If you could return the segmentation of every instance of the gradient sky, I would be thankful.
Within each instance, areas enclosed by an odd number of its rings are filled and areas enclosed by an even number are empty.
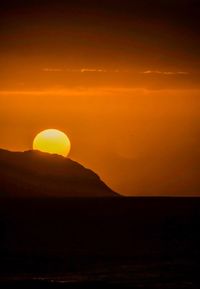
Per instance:
[[[24,150],[31,149],[33,139],[36,133],[47,128],[56,128],[65,131],[71,139],[72,145],[71,158],[94,170],[115,190],[127,195],[200,195],[200,149],[199,145],[200,135],[200,87],[199,78],[200,74],[199,1],[191,0],[120,1],[116,0],[86,1],[49,1],[8,1],[1,1],[0,22],[0,147],[13,150]]]

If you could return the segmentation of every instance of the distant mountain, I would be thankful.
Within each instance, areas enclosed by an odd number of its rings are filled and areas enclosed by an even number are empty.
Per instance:
[[[0,149],[0,196],[4,197],[114,197],[119,195],[113,191],[104,183],[101,180],[94,172],[71,160],[57,155],[52,155],[36,151],[16,152],[12,152]]]

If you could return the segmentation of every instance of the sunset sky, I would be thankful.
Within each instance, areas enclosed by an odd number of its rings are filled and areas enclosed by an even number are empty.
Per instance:
[[[125,195],[200,195],[200,59],[199,16],[200,6],[198,0],[151,0],[122,1],[116,0],[32,1],[1,1],[0,26],[0,147],[11,150],[31,150],[34,136],[43,129],[54,128],[62,130],[69,136],[72,146],[70,157],[95,171],[113,189]]]

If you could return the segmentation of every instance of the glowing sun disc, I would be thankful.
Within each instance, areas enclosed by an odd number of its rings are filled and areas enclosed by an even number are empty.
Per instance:
[[[65,157],[67,157],[69,153],[71,148],[71,144],[69,139],[65,133],[56,129],[47,129],[37,134],[33,141],[33,150],[37,150],[48,153],[61,155]]]

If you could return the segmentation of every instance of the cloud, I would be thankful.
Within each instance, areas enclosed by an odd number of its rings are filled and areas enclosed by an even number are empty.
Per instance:
[[[190,72],[182,71],[167,71],[151,70],[147,70],[141,73],[144,74],[153,74],[168,75],[188,75],[189,73]]]
[[[44,68],[43,71],[46,72],[62,72],[65,70],[58,68]]]
[[[82,68],[81,71],[82,73],[87,72],[96,72],[103,73],[104,71],[104,73],[108,71],[104,69],[94,69]]]
[[[109,72],[105,69],[95,68],[87,68],[73,69],[69,69],[53,68],[44,68],[43,71],[46,72],[77,72],[84,73],[89,72],[100,73],[104,73]],[[110,71],[113,72],[115,71]]]
[[[108,70],[110,69],[96,68],[89,68],[85,67],[87,68],[69,69],[71,68],[66,69],[65,67],[65,69],[61,68],[43,68],[42,71],[47,72],[53,73],[60,72],[71,72],[75,73],[73,72],[86,73],[117,73],[121,71],[117,69],[113,70],[112,69]],[[125,72],[127,71],[122,71]]]
[[[89,68],[88,67],[84,68],[79,68],[75,69],[67,68],[47,68],[41,69],[45,72],[55,73],[60,72],[84,73],[124,73],[131,73],[131,71],[127,70],[121,70],[117,69],[113,70],[114,69],[93,68]],[[190,73],[186,71],[169,71],[151,70],[145,70],[147,71],[139,72],[134,72],[132,73],[141,74],[147,74],[164,75],[187,75]]]

